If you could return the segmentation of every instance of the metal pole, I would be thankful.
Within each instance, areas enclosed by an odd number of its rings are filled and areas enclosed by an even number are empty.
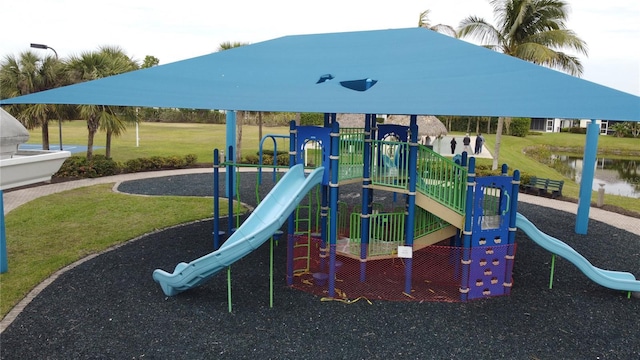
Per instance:
[[[592,186],[595,170],[598,140],[600,129],[594,118],[587,126],[586,142],[583,159],[583,166],[579,192],[579,198],[575,229],[576,234],[587,234],[589,219],[589,213],[591,204]]]
[[[44,44],[31,43],[30,46],[32,48],[43,49],[47,50],[48,49],[53,51],[57,62],[59,59],[57,51],[53,48]],[[61,151],[63,150],[62,133],[62,128],[61,124],[62,120],[60,119],[58,120],[59,124],[58,123],[59,131],[59,150]]]
[[[60,119],[58,119],[59,135],[59,150],[62,151],[63,151],[62,138],[62,128],[61,124],[62,120]]]
[[[337,234],[337,218],[338,214],[337,209],[337,204],[339,196],[338,170],[339,162],[339,125],[336,121],[332,123],[331,137],[330,170],[331,178],[329,184],[329,212],[330,210],[329,219],[329,281],[328,296],[332,298],[335,296],[335,267],[336,255],[335,251]],[[335,113],[330,116],[335,120]]]
[[[408,139],[409,147],[409,156],[408,169],[402,169],[408,173],[409,179],[408,196],[407,205],[405,233],[406,234],[405,245],[413,249],[415,232],[415,209],[417,173],[418,139],[417,115],[410,115],[410,138]],[[412,258],[405,258],[405,283],[404,290],[405,294],[411,294],[412,284],[412,273],[413,259]]]
[[[136,147],[139,147],[139,142],[140,138],[139,137],[139,108],[136,108]]]

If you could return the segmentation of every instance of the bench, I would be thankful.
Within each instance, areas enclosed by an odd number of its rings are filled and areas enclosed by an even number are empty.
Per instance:
[[[557,197],[562,196],[562,189],[564,182],[563,180],[555,180],[535,177],[531,177],[529,183],[525,185],[525,192],[532,192],[538,195],[543,195],[548,193],[553,198]]]

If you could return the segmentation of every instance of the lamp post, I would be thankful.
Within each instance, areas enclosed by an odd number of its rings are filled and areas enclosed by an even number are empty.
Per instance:
[[[60,59],[59,58],[56,50],[53,48],[44,44],[31,43],[30,46],[31,48],[44,49],[46,50],[49,49],[53,51],[55,55],[56,60]],[[62,139],[62,134],[61,119],[59,119],[59,146],[59,150],[62,151],[63,150]]]

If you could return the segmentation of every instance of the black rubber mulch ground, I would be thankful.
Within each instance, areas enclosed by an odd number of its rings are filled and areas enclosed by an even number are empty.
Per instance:
[[[232,266],[233,284],[233,314],[227,311],[226,275],[219,274],[202,286],[173,297],[166,297],[150,277],[156,267],[171,271],[179,261],[189,261],[209,252],[212,245],[212,221],[204,221],[154,233],[86,262],[63,275],[36,297],[2,335],[0,353],[3,359],[332,359],[497,359],[640,359],[640,299],[595,285],[566,260],[556,261],[556,279],[552,290],[547,289],[551,255],[533,243],[520,231],[517,236],[518,247],[514,271],[514,285],[511,296],[461,303],[359,302],[349,305],[337,302],[321,302],[319,298],[284,286],[285,248],[282,244],[276,248],[275,306],[269,309],[268,243]],[[575,215],[522,203],[518,210],[545,232],[568,243],[599,267],[632,272],[640,277],[640,237],[599,222],[590,221],[588,236],[577,235],[573,232]],[[124,183],[119,190],[140,193],[170,194],[189,189],[184,195],[211,195],[211,175],[190,175]],[[241,200],[251,203],[255,197],[250,180],[243,181],[242,192],[249,194]],[[355,194],[344,189],[343,194]]]

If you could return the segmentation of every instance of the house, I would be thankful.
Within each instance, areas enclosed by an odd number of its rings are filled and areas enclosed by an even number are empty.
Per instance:
[[[580,120],[572,119],[548,118],[533,118],[532,117],[530,131],[547,132],[559,132],[565,128],[578,127],[586,129],[589,119],[578,119]],[[611,126],[616,123],[615,121],[601,120],[596,120],[596,122],[600,128],[600,135],[608,135],[612,133]]]

